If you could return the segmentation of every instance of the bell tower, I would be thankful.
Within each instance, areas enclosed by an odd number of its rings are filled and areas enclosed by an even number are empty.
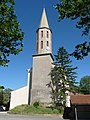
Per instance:
[[[54,60],[52,54],[52,32],[50,28],[49,29],[48,21],[46,15],[45,9],[43,9],[43,12],[41,17],[40,24],[36,32],[36,54],[32,55],[33,62],[32,67],[31,69],[28,69],[28,82],[27,86],[21,88],[11,92],[11,93],[10,110],[18,105],[25,104],[32,104],[37,101],[41,103],[43,105],[47,105],[51,104],[52,101],[51,96],[51,90],[47,85],[51,80],[51,76],[49,75],[53,66],[52,64]]]
[[[36,32],[36,54],[43,54],[48,53],[52,53],[52,32],[49,27],[48,22],[46,15],[45,9],[44,7],[43,11],[40,23],[39,27]]]
[[[48,104],[52,101],[51,99],[50,88],[48,88],[47,84],[50,82],[51,78],[49,75],[51,71],[53,61],[52,50],[52,33],[49,27],[46,15],[45,9],[43,9],[43,11],[41,19],[40,24],[36,32],[36,54],[31,57],[33,57],[32,74],[32,81],[30,99],[31,97],[30,104],[31,104],[35,102],[35,101],[39,101],[39,102],[44,104]]]

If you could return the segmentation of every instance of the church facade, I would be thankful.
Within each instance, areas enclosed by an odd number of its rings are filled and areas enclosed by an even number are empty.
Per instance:
[[[32,63],[32,68],[30,69],[28,69],[28,79],[27,86],[21,88],[11,92],[11,96],[10,109],[11,109],[17,106],[17,105],[26,104],[32,104],[37,101],[38,101],[43,104],[48,104],[52,101],[50,93],[50,88],[48,88],[47,84],[49,83],[50,79],[51,79],[49,74],[51,71],[53,61],[52,50],[52,32],[49,26],[45,10],[44,8],[43,11],[41,19],[40,24],[36,32],[36,54],[31,56],[33,60]]]

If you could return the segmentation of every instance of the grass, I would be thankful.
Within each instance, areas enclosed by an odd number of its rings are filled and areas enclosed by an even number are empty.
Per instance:
[[[61,112],[59,110],[52,108],[54,109],[40,106],[38,106],[30,105],[32,106],[28,105],[21,105],[19,106],[18,106],[8,112],[8,113],[17,114],[62,114],[63,113],[63,109]]]

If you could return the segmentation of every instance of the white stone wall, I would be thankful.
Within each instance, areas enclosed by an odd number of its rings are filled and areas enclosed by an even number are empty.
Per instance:
[[[11,98],[10,105],[10,109],[11,109],[19,105],[24,104],[28,104],[28,95],[27,86],[26,86],[24,87],[23,87],[14,91],[11,92]]]
[[[70,104],[70,95],[66,95],[66,105],[64,106],[68,107],[72,106]]]

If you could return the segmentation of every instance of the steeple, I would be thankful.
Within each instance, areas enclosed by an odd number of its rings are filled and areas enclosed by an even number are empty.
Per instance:
[[[44,7],[43,11],[40,23],[39,28],[40,28],[44,27],[49,28],[48,21],[47,20],[45,8]]]
[[[43,11],[40,23],[39,27],[36,32],[36,52],[37,54],[41,54],[52,53],[52,32],[49,27],[48,22],[46,15],[45,9],[44,7]]]

